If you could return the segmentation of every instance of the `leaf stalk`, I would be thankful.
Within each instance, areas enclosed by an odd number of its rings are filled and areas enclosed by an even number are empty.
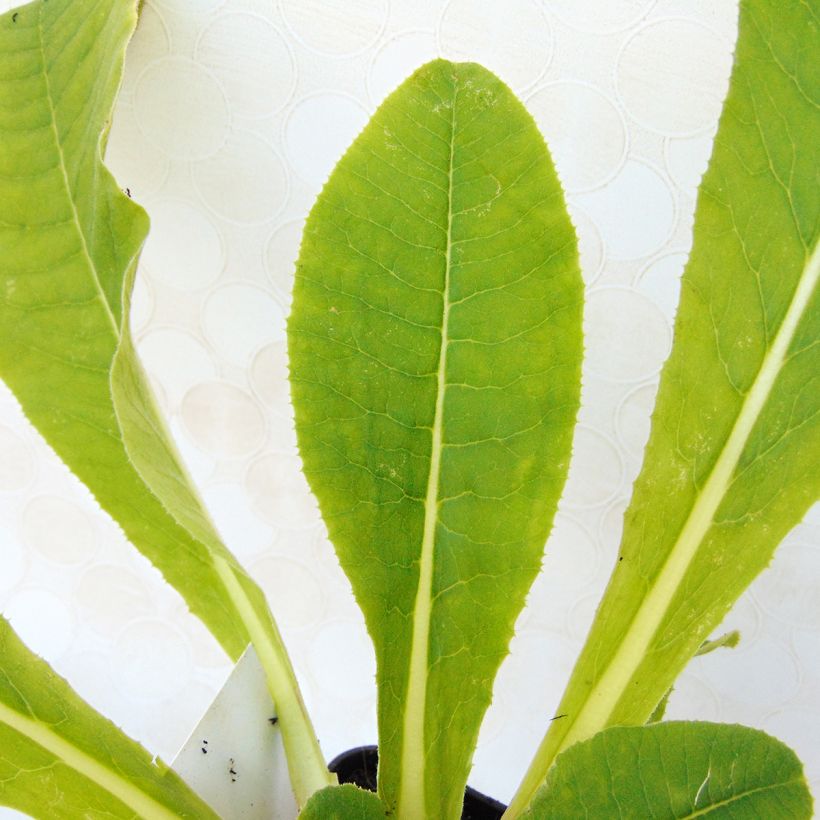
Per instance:
[[[224,558],[216,555],[214,561],[215,568],[246,627],[267,679],[269,692],[274,702],[283,739],[291,782],[298,806],[303,808],[312,794],[328,786],[337,784],[337,777],[328,770],[313,727],[299,689],[294,670],[278,629],[272,617],[263,623],[234,570]]]

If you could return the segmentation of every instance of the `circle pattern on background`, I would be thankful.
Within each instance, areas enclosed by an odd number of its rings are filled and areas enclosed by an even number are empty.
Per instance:
[[[594,188],[604,183],[616,173],[624,162],[626,149],[626,131],[622,116],[613,103],[600,91],[593,86],[584,83],[563,81],[550,84],[539,89],[527,99],[526,105],[546,139],[560,178],[566,191],[570,193]],[[605,140],[600,139],[603,132],[608,136]]]
[[[43,589],[24,588],[16,592],[3,608],[3,612],[22,641],[36,654],[49,659],[55,659],[67,651],[71,644],[75,627],[73,614],[67,605],[58,595]]]
[[[698,186],[703,175],[706,170],[712,150],[714,134],[710,134],[684,138],[671,138],[666,140],[665,147],[665,164],[668,172],[675,183],[683,190],[692,191]]]
[[[698,677],[685,671],[677,680],[664,716],[665,720],[686,719],[689,715],[689,709],[697,715],[699,720],[710,721],[719,721],[720,715],[720,702],[718,696],[709,685]],[[682,700],[686,702],[688,709],[678,714],[678,703]]]
[[[132,106],[120,104],[117,116],[112,122],[106,157],[106,161],[110,169],[123,188],[130,190],[133,198],[140,201],[160,190],[168,176],[170,166],[169,157],[163,151],[145,138],[140,128],[136,114]]]
[[[439,47],[445,57],[455,60],[471,60],[481,63],[497,74],[516,91],[520,92],[536,83],[547,70],[553,55],[553,34],[542,4],[536,0],[508,0],[504,3],[476,3],[471,0],[449,0],[441,16],[438,32]]]
[[[678,136],[703,130],[716,121],[721,109],[727,86],[714,81],[716,59],[726,62],[719,73],[727,75],[731,59],[731,47],[707,26],[688,19],[675,18],[654,22],[642,28],[625,44],[617,65],[617,87],[625,107],[631,116],[647,127],[664,134]]]
[[[325,621],[320,630],[311,643],[308,653],[308,664],[317,680],[325,680],[330,691],[340,695],[351,704],[371,697],[375,686],[375,659],[372,645],[357,622],[340,621]],[[332,681],[317,673],[323,664],[328,664],[333,671]]]
[[[280,0],[280,9],[290,29],[308,47],[320,53],[335,56],[350,56],[363,50],[376,41],[383,30],[387,20],[389,7],[388,0]]]
[[[204,14],[214,11],[225,4],[226,0],[153,0],[153,2],[170,11],[181,15]]]
[[[144,331],[151,321],[154,308],[154,298],[151,287],[146,276],[138,274],[135,279],[131,295],[131,307],[130,318],[132,334],[137,338]]]
[[[294,482],[294,476],[301,465],[297,457],[283,454],[263,455],[251,464],[245,479],[245,487],[254,510],[265,520],[273,525],[293,529],[313,525],[318,514],[316,503],[312,495],[306,494],[303,481]]]
[[[141,262],[144,267],[157,282],[182,290],[192,290],[204,287],[219,277],[225,265],[225,251],[222,238],[218,229],[211,218],[199,208],[187,202],[176,200],[162,200],[150,208],[152,226],[143,251]],[[188,240],[184,243],[179,242],[180,236]]]
[[[194,184],[206,205],[216,214],[227,220],[240,224],[255,224],[272,220],[279,213],[287,199],[288,191],[288,175],[280,157],[263,139],[251,133],[234,131],[218,154],[210,162],[195,164],[193,172]]]
[[[628,288],[607,287],[594,289],[588,293],[585,309],[585,325],[602,328],[604,332],[587,334],[585,368],[608,381],[629,382],[641,380],[656,374],[668,355],[671,345],[671,328],[658,306],[643,294]],[[620,342],[617,346],[610,343],[611,338],[618,338]]]
[[[290,305],[295,267],[298,256],[305,220],[296,220],[282,225],[271,235],[265,247],[265,255],[264,264],[270,280],[283,304]]]
[[[220,534],[228,548],[242,561],[249,560],[270,549],[274,536],[274,530],[252,510],[249,499],[241,486],[235,483],[222,482],[208,485],[202,492],[203,498]]]
[[[139,340],[137,348],[142,362],[160,384],[167,399],[172,406],[176,406],[188,390],[198,384],[212,379],[217,375],[215,362],[207,349],[193,334],[172,327],[158,327],[144,334]]]
[[[688,258],[688,253],[673,253],[660,257],[652,262],[641,272],[636,285],[636,289],[651,299],[653,303],[660,308],[670,325],[674,324],[680,293],[680,280]]]
[[[646,164],[629,159],[613,180],[598,190],[578,196],[577,200],[588,213],[597,226],[612,259],[631,260],[647,256],[659,249],[670,236],[675,222],[675,204],[668,185],[658,172]]]
[[[136,572],[129,568],[113,564],[97,564],[89,567],[80,577],[76,590],[76,596],[86,621],[96,630],[110,636],[116,635],[134,619],[146,617],[152,613],[154,606],[151,596],[151,591]]]
[[[285,142],[292,167],[299,176],[317,190],[324,184],[336,163],[350,144],[365,126],[369,117],[363,105],[352,97],[334,93],[321,93],[302,100],[291,111],[286,124]]]
[[[138,25],[128,45],[128,58],[125,65],[123,82],[126,87],[130,84],[130,77],[138,74],[148,64],[166,56],[170,49],[170,38],[168,29],[162,16],[155,8],[152,2],[143,2],[140,7]]]
[[[113,679],[118,688],[130,698],[137,700],[157,701],[170,697],[184,689],[188,683],[192,673],[191,654],[189,644],[178,630],[161,620],[151,618],[142,620],[133,620],[120,634],[116,640],[110,666]]]
[[[0,542],[0,561],[3,567],[3,571],[0,575],[0,593],[4,594],[17,588],[24,578],[26,573],[27,557],[26,551],[20,541],[6,536]]]
[[[246,367],[256,351],[271,342],[285,339],[285,319],[282,309],[269,293],[255,286],[242,284],[228,284],[213,290],[209,295],[202,309],[203,332],[206,338],[223,359]]]
[[[586,33],[614,33],[630,27],[646,16],[655,4],[656,0],[623,0],[616,2],[609,0],[585,0],[581,3],[576,0],[549,0],[549,11],[566,24]]]
[[[74,564],[81,563],[94,555],[97,548],[97,539],[92,519],[75,504],[59,496],[43,495],[31,499],[24,508],[21,524],[22,540],[26,546],[37,551],[47,559],[59,564]]]
[[[623,400],[617,409],[616,424],[619,443],[623,445],[632,456],[640,457],[650,434],[650,417],[655,401],[657,390],[654,384],[641,386],[630,392]]]
[[[729,651],[715,652],[703,657],[702,662],[693,665],[703,679],[720,688],[728,680],[734,680],[732,695],[739,703],[753,704],[758,703],[775,705],[781,698],[787,699],[797,692],[800,681],[800,672],[793,656],[787,649],[764,637],[756,641],[753,647],[742,653],[736,653]],[[765,676],[754,672],[763,668],[767,670]]]
[[[756,589],[762,607],[768,614],[794,626],[810,629],[820,629],[820,609],[817,605],[820,593],[820,541],[803,541],[793,537],[790,542],[781,546],[777,563],[768,571],[762,575]]]
[[[567,507],[584,509],[603,505],[617,493],[621,485],[623,474],[623,463],[617,448],[610,439],[595,429],[580,424],[576,427],[573,444],[573,454],[564,494],[564,503]]]
[[[256,394],[266,407],[290,418],[291,414],[289,399],[288,374],[288,361],[286,343],[284,341],[268,345],[256,353],[251,368],[251,385]]]
[[[274,617],[286,627],[303,629],[321,623],[325,614],[324,596],[321,589],[310,569],[304,564],[293,560],[276,557],[264,557],[253,563],[250,568],[254,578],[258,579],[270,596],[274,610]]]
[[[578,242],[581,271],[585,284],[587,288],[599,278],[605,259],[605,249],[596,225],[586,213],[576,205],[570,203],[569,208],[572,222],[575,228]]]
[[[544,571],[537,577],[531,596],[536,599],[543,597],[536,594],[536,586],[543,578],[543,583],[550,583],[551,580],[560,579],[561,588],[576,592],[585,588],[595,577],[600,557],[594,537],[589,533],[576,516],[560,511],[555,517],[549,539],[549,546],[546,552]]]
[[[207,65],[224,89],[235,114],[251,117],[270,115],[283,107],[292,93],[296,78],[294,61],[287,42],[271,23],[259,15],[243,12],[234,12],[216,18],[203,31],[196,45],[196,60]]]
[[[411,31],[394,36],[375,53],[367,75],[367,87],[371,103],[379,104],[421,65],[437,56],[436,36],[432,31]]]
[[[23,439],[12,430],[0,423],[0,492],[13,492],[23,489],[32,481],[35,474],[35,454]]]
[[[210,72],[192,60],[176,57],[169,57],[148,65],[138,79],[135,94],[135,116],[140,129],[146,139],[171,158],[180,160],[203,159],[212,155],[221,147],[227,137],[230,121],[228,105],[220,85]],[[203,122],[209,123],[207,128],[200,127]]]
[[[254,452],[263,443],[265,431],[265,421],[260,409],[248,393],[228,383],[214,381],[200,384],[188,391],[182,400],[181,417],[194,442],[207,453],[218,458],[240,458]]]

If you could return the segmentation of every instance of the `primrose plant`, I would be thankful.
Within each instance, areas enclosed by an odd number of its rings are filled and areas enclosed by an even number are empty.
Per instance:
[[[482,717],[528,590],[535,579],[568,469],[580,391],[583,292],[576,239],[548,150],[528,112],[503,83],[480,65],[437,60],[420,68],[384,102],[334,170],[306,221],[288,333],[295,424],[305,471],[376,648],[380,756],[377,794],[337,782],[323,758],[290,662],[263,593],[220,540],[158,410],[129,331],[130,291],[149,220],[102,165],[108,125],[137,11],[134,0],[40,0],[0,17],[0,372],[36,428],[235,659],[252,643],[264,669],[287,756],[292,787],[303,818],[458,818]],[[820,93],[817,83],[817,9],[812,5],[743,0],[734,70],[712,157],[699,192],[691,256],[683,277],[672,352],[663,372],[642,470],[635,485],[615,569],[554,720],[504,817],[542,818],[810,817],[812,803],[798,758],[780,742],[750,727],[660,720],[672,685],[693,655],[736,642],[736,635],[707,639],[818,494],[818,272]],[[207,818],[218,815],[176,775],[84,702],[0,620],[0,802],[38,817]]]

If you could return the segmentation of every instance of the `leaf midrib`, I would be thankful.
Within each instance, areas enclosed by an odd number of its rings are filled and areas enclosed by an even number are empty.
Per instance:
[[[692,812],[681,816],[678,820],[690,820],[692,818],[705,816],[722,807],[746,798],[752,795],[759,793],[783,788],[794,785],[800,785],[804,782],[803,778],[799,777],[777,783],[773,783],[748,789],[724,799],[700,808]]]
[[[37,24],[38,48],[40,55],[47,102],[49,109],[50,126],[53,136],[55,149],[58,157],[58,165],[61,174],[66,195],[71,211],[73,223],[76,229],[82,252],[85,259],[99,299],[102,303],[109,323],[113,332],[115,340],[119,339],[120,327],[112,311],[102,286],[98,271],[91,255],[79,217],[68,175],[65,158],[57,126],[55,105],[47,67],[42,22],[43,6],[41,2],[38,7]]]
[[[426,817],[426,775],[425,766],[426,748],[424,736],[429,655],[429,637],[432,612],[432,586],[435,546],[435,536],[439,510],[439,491],[443,442],[443,418],[446,389],[446,363],[448,343],[450,300],[449,293],[452,262],[453,179],[455,144],[455,119],[458,79],[454,72],[452,94],[448,175],[448,207],[444,259],[444,270],[441,339],[437,372],[436,402],[431,433],[431,447],[430,468],[424,504],[424,520],[419,569],[419,580],[413,612],[412,637],[402,739],[400,787],[396,811],[398,819]]]
[[[673,596],[695,557],[704,537],[714,522],[714,515],[730,487],[734,473],[756,423],[767,402],[775,381],[786,360],[786,356],[800,321],[810,301],[820,274],[820,243],[817,243],[804,267],[787,311],[754,381],[744,400],[732,430],[702,490],[698,495],[669,555],[631,622],[609,664],[585,700],[578,714],[553,755],[552,760],[563,750],[605,728],[625,689],[640,665],[671,603]]]
[[[71,769],[85,777],[128,807],[140,817],[150,820],[175,820],[179,816],[162,805],[127,779],[88,754],[35,718],[27,717],[14,710],[4,703],[0,703],[0,721],[45,750]]]

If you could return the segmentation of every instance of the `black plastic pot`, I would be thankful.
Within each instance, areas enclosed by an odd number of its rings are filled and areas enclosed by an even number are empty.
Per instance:
[[[338,775],[340,783],[352,783],[362,788],[375,792],[377,784],[378,751],[376,746],[363,746],[342,753],[330,762],[329,769]],[[468,786],[465,792],[462,820],[499,820],[506,808],[503,804],[482,794]]]

